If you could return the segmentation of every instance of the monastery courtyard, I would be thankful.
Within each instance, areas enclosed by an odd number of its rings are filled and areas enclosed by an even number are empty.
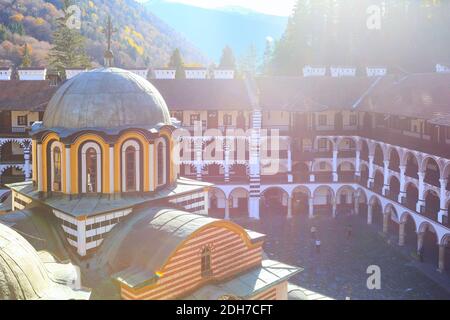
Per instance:
[[[281,209],[273,208],[265,208],[262,213],[262,219],[258,222],[239,219],[234,220],[243,226],[267,234],[267,239],[264,248],[268,257],[303,267],[304,271],[289,280],[302,287],[336,299],[345,299],[349,297],[356,300],[377,299],[450,299],[450,292],[433,281],[418,268],[427,269],[433,276],[450,279],[450,274],[442,275],[437,273],[432,265],[422,264],[412,257],[413,247],[401,249],[396,244],[397,239],[391,238],[391,245],[388,238],[382,236],[381,226],[377,225],[368,226],[362,217],[354,216],[339,216],[335,220],[330,216],[322,216],[309,220],[306,215],[294,216],[289,223],[285,216],[279,213]],[[369,290],[366,285],[369,275],[366,271],[369,265],[378,265],[381,269],[381,290]],[[311,225],[316,226],[318,237],[321,242],[320,254],[316,252],[310,232]],[[348,225],[352,226],[352,238],[347,239]]]

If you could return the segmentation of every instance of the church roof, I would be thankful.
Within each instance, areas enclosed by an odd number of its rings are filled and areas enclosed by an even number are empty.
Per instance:
[[[111,197],[108,195],[98,194],[100,195],[81,194],[71,198],[63,194],[53,194],[51,197],[43,198],[34,186],[32,182],[21,182],[9,185],[8,187],[38,202],[75,217],[82,216],[93,216],[104,213],[126,209],[144,203],[168,198],[186,193],[191,193],[196,191],[200,192],[211,185],[210,183],[193,180],[185,178],[179,178],[175,184],[169,185],[154,192],[148,193],[137,193],[123,194],[119,197]]]
[[[244,81],[239,79],[226,79],[222,80],[210,79],[173,79],[169,80],[161,79],[151,79],[152,84],[159,90],[166,101],[169,109],[174,111],[183,110],[251,110],[251,104]]]
[[[105,265],[110,266],[114,279],[131,287],[138,287],[146,283],[157,279],[157,274],[180,245],[198,230],[208,225],[213,225],[220,220],[206,216],[194,214],[168,207],[154,207],[140,210],[135,212],[113,230],[105,239],[97,254],[95,264],[98,269]],[[250,235],[247,231],[247,236],[251,242],[260,242],[263,235],[254,232]],[[137,243],[146,245],[136,245]]]
[[[34,81],[22,80],[5,80],[0,82],[0,111],[12,110],[17,111],[44,111],[53,94],[55,93],[58,87],[49,85],[51,82],[47,80],[38,80]]]
[[[64,83],[53,96],[47,106],[42,125],[47,128],[64,128],[73,129],[102,128],[135,127],[152,128],[162,124],[171,125],[169,111],[163,98],[155,87],[145,79],[129,71],[116,68],[100,68],[79,74]]]

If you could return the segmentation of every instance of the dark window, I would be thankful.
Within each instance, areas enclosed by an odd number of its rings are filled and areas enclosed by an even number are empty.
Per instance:
[[[349,120],[349,124],[350,126],[354,126],[357,125],[357,116],[355,115],[350,115]]]
[[[232,125],[232,115],[228,114],[224,114],[223,119],[223,123],[225,126],[229,126]]]
[[[157,154],[158,175],[158,185],[160,185],[164,183],[164,168],[165,170],[164,161],[164,148],[163,143],[159,143],[158,145],[157,152],[158,156]]]
[[[326,126],[327,124],[327,115],[319,115],[318,120],[318,124],[321,126]]]
[[[130,146],[126,149],[125,154],[125,166],[126,191],[136,191],[136,149],[132,146]]]
[[[94,148],[89,148],[86,153],[86,191],[89,193],[93,193],[97,192],[97,169],[98,171],[97,164],[97,153]]]
[[[53,150],[53,191],[57,192],[61,191],[61,152],[60,148],[56,147]]]
[[[18,125],[23,126],[27,126],[28,124],[27,116],[26,115],[24,116],[19,116],[17,117],[17,121]]]
[[[200,115],[198,114],[191,114],[190,117],[190,124],[191,126],[195,125],[196,122],[200,121]]]

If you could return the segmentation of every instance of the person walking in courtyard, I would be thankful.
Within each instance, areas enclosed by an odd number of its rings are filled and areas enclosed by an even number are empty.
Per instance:
[[[319,254],[320,252],[321,241],[318,239],[316,239],[315,244],[316,249],[316,253]]]
[[[347,236],[347,240],[350,240],[352,235],[352,226],[350,223],[347,227],[347,231],[346,232]]]

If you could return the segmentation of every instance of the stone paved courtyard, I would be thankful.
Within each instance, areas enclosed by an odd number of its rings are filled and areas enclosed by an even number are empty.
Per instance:
[[[419,270],[413,266],[412,260],[387,243],[373,227],[366,225],[362,218],[357,216],[333,218],[324,216],[310,220],[305,216],[297,216],[288,221],[285,217],[276,213],[270,214],[262,214],[262,221],[235,220],[241,225],[266,234],[265,251],[270,258],[303,267],[304,271],[290,281],[305,288],[336,299],[381,299],[450,299],[450,293],[430,279]],[[369,276],[366,272],[368,265],[378,265],[381,269],[381,290],[371,290],[367,289],[366,283]],[[310,229],[313,223],[318,229],[318,236],[321,241],[321,249],[319,255],[315,252],[311,238]],[[352,225],[353,235],[349,241],[345,235],[348,224]]]

